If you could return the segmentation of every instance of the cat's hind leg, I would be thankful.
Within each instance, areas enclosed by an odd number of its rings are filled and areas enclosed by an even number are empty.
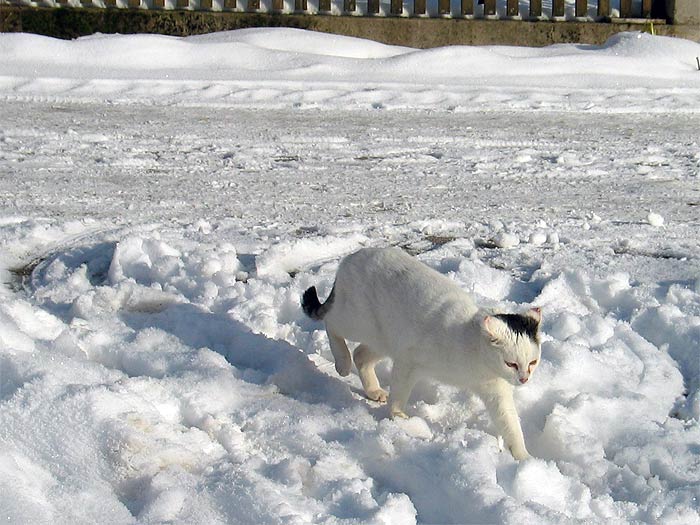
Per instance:
[[[350,373],[352,365],[352,358],[344,338],[341,337],[335,334],[327,328],[327,333],[331,350],[334,357],[336,370],[340,376],[346,377]]]
[[[388,392],[381,388],[375,370],[376,363],[384,357],[373,351],[366,344],[360,344],[354,351],[353,356],[361,381],[367,397],[371,400],[383,403],[387,401],[388,396]]]
[[[408,399],[417,379],[415,365],[395,359],[393,365],[391,376],[390,394],[389,403],[392,418],[408,418],[404,411]]]

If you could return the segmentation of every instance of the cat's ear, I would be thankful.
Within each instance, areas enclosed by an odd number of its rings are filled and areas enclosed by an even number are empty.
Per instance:
[[[481,326],[484,335],[494,344],[499,344],[504,338],[507,332],[508,328],[505,323],[496,317],[492,316],[485,316],[482,321]]]
[[[542,309],[539,307],[534,307],[530,309],[524,314],[528,317],[532,318],[538,325],[541,323],[542,317]]]

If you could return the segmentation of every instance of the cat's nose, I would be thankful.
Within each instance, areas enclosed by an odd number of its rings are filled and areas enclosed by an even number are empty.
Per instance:
[[[520,378],[519,379],[520,383],[524,384],[528,382],[528,378],[526,377],[522,377]]]

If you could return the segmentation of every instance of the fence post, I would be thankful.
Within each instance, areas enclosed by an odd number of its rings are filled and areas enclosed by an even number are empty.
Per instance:
[[[354,13],[356,9],[356,0],[344,0],[344,12],[350,13]]]
[[[464,16],[473,16],[474,12],[474,7],[473,0],[461,0],[461,14]]]
[[[515,17],[519,16],[519,0],[507,0],[506,13],[508,17]]]
[[[378,0],[368,0],[367,4],[368,6],[368,14],[379,14],[380,10],[380,1]]]
[[[397,16],[401,15],[403,12],[403,0],[391,0],[391,4],[390,11],[391,14]]]
[[[587,17],[588,13],[588,0],[576,0],[575,7],[575,17],[580,18]]]
[[[484,15],[487,16],[495,16],[496,14],[496,0],[484,0]]]
[[[553,9],[552,16],[557,18],[561,18],[565,16],[565,1],[563,0],[553,0]]]
[[[530,0],[529,14],[530,18],[538,18],[542,17],[542,0]]]
[[[630,18],[633,16],[632,11],[632,0],[620,0],[620,18]]]
[[[438,0],[438,14],[441,16],[447,15],[451,14],[451,4],[450,0]]]
[[[414,3],[414,15],[425,15],[426,13],[426,0],[415,0]]]
[[[597,13],[598,17],[604,18],[608,18],[611,14],[610,7],[610,0],[598,0],[598,6]]]
[[[698,0],[666,0],[666,11],[668,16],[674,24],[700,25],[700,9],[698,5]]]

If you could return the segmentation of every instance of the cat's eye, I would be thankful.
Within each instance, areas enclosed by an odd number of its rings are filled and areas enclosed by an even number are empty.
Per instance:
[[[518,370],[518,366],[517,363],[507,362],[504,363],[507,365],[507,366],[516,370]]]
[[[538,362],[538,360],[535,360],[531,362],[530,361],[529,366],[535,366]]]

